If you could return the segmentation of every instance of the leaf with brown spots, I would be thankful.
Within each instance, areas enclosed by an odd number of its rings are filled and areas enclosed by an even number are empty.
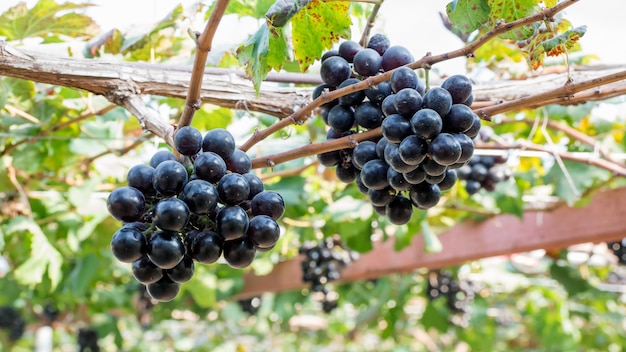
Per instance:
[[[486,0],[491,10],[489,17],[489,23],[492,28],[500,21],[508,23],[534,14],[541,10],[538,5],[542,0]],[[500,38],[514,40],[524,40],[530,38],[535,31],[533,26],[524,26],[500,35]]]
[[[566,31],[566,32],[560,34],[551,39],[545,41],[543,44],[545,51],[548,56],[557,56],[571,49],[581,37],[585,34],[586,30],[586,26],[583,25]]]
[[[486,0],[456,0],[449,3],[446,7],[446,12],[452,24],[463,34],[469,34],[484,25],[488,21],[490,10],[489,6],[487,4]]]
[[[334,43],[338,42],[340,38],[349,38],[351,34],[351,27],[352,22],[349,13],[349,2],[341,1],[335,1],[329,2],[318,0],[313,0],[308,6],[298,12],[292,19],[292,38],[294,49],[294,55],[300,66],[300,71],[305,71],[316,59],[320,58],[323,52],[331,48]]]

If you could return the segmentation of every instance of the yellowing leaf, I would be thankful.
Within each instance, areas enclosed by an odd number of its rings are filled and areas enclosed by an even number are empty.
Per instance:
[[[301,71],[305,71],[316,59],[320,58],[324,51],[331,48],[334,43],[338,42],[340,38],[349,38],[351,34],[351,19],[349,15],[349,2],[339,1],[326,2],[319,0],[313,0],[309,5],[297,13],[292,19],[292,38],[295,58],[299,63]]]
[[[586,30],[586,26],[580,26],[575,28],[558,35],[555,37],[545,41],[543,44],[545,51],[548,56],[557,56],[563,53],[572,48],[577,41],[585,34]]]
[[[540,10],[538,5],[541,0],[486,0],[491,10],[489,17],[489,23],[492,27],[502,20],[508,23],[534,14]],[[523,40],[527,39],[533,35],[534,31],[533,26],[524,26],[500,35],[501,38],[515,40]]]

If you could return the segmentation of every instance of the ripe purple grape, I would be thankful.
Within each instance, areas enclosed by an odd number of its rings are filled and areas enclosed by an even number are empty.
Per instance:
[[[459,142],[451,133],[441,133],[429,143],[429,154],[434,161],[441,165],[451,165],[457,162],[461,156],[462,152],[461,144]]]
[[[468,130],[473,126],[475,113],[468,106],[461,104],[454,104],[451,108],[447,115],[443,119],[443,130],[447,132],[454,133],[460,133],[464,132]]]
[[[429,90],[423,97],[423,107],[428,108],[434,110],[442,117],[446,116],[450,110],[452,105],[452,97],[448,91],[440,87],[434,87]]]
[[[338,98],[339,105],[349,106],[353,106],[357,105],[363,101],[365,97],[365,94],[363,90],[359,90],[345,95]],[[338,89],[344,88],[358,83],[361,81],[355,78],[348,78],[340,84],[337,88]]]
[[[275,191],[271,191],[265,190],[265,191],[258,193],[252,200],[251,206],[252,210],[252,214],[255,216],[262,215],[267,215],[271,217],[275,220],[280,219],[284,213],[285,209],[285,204],[283,199],[281,195]]]
[[[377,105],[372,103],[368,101],[366,101],[359,104],[354,110],[354,119],[357,124],[362,127],[367,129],[371,129],[375,128],[380,127],[384,116],[380,109]]]
[[[158,165],[155,170],[153,178],[153,186],[157,192],[165,196],[173,196],[180,193],[188,180],[188,173],[184,166],[179,162],[170,160],[166,160]]]
[[[146,256],[143,256],[133,262],[132,261],[131,269],[133,277],[139,282],[145,285],[146,284],[154,283],[160,280],[163,276],[163,270],[157,266]]]
[[[418,77],[414,70],[407,67],[398,67],[392,74],[389,81],[393,92],[396,93],[405,88],[410,88],[414,90],[418,87]]]
[[[248,214],[242,208],[236,205],[231,206],[226,206],[219,211],[216,218],[216,232],[220,235],[227,241],[237,239],[243,236],[247,231],[249,224]]]
[[[382,122],[382,134],[389,142],[394,143],[399,143],[405,138],[412,134],[411,123],[408,119],[398,114],[393,114],[386,117]]]
[[[220,128],[215,128],[215,129],[208,131],[205,135],[202,142],[202,150],[205,152],[212,152],[220,156],[222,159],[226,159],[231,156],[234,151],[236,146],[235,141],[231,133],[224,129]]]
[[[224,258],[229,265],[234,268],[244,268],[250,265],[254,259],[256,252],[255,246],[249,238],[244,237],[224,242],[224,249],[223,254]]]
[[[181,200],[186,203],[191,212],[198,215],[205,215],[211,213],[217,205],[218,201],[218,193],[214,185],[207,181],[199,179],[188,182],[184,187],[180,196]]]
[[[128,171],[127,178],[128,187],[132,187],[137,189],[143,193],[145,197],[153,196],[156,195],[156,191],[153,186],[152,181],[155,169],[149,165],[139,164],[134,166]]]
[[[168,160],[177,161],[176,157],[171,151],[167,150],[159,150],[152,156],[149,163],[151,167],[155,168],[162,162]]]
[[[247,173],[242,175],[248,183],[250,191],[248,197],[249,201],[250,200],[257,194],[263,191],[264,190],[264,186],[263,182],[259,177],[255,175],[250,173]]]
[[[225,161],[217,154],[213,152],[203,152],[195,159],[194,164],[194,170],[195,174],[199,179],[207,181],[211,183],[217,183],[226,173],[227,169]]]
[[[147,242],[143,233],[146,228],[143,223],[135,222],[126,224],[114,234],[111,240],[110,246],[113,254],[119,261],[129,263],[134,261],[143,256],[147,249]]]
[[[385,215],[389,218],[390,222],[396,225],[401,225],[405,224],[409,222],[411,218],[413,213],[413,209],[411,201],[403,195],[396,195],[390,203],[386,205],[385,210]]]
[[[336,87],[344,81],[349,78],[352,72],[348,61],[340,56],[331,56],[322,62],[320,69],[320,74],[323,81],[325,83],[332,87]]]
[[[180,290],[180,284],[172,281],[171,279],[165,276],[156,282],[146,285],[146,289],[149,295],[154,299],[161,302],[165,302],[173,300],[178,294]]]
[[[378,33],[372,36],[369,41],[366,48],[370,48],[375,50],[378,54],[382,56],[386,50],[390,47],[390,41],[385,35]]]
[[[190,249],[190,253],[193,258],[200,263],[209,264],[216,262],[221,257],[224,244],[224,237],[213,231],[203,231],[198,233],[193,240]]]
[[[355,123],[354,110],[349,106],[341,105],[337,105],[330,110],[328,114],[328,125],[334,130],[338,132],[345,132],[351,129]]]
[[[217,190],[219,195],[219,199],[226,205],[237,205],[248,199],[250,192],[250,186],[244,177],[237,173],[230,173],[222,177],[217,186]]]
[[[394,100],[394,106],[397,112],[404,117],[411,118],[413,114],[417,112],[421,108],[422,104],[422,97],[415,89],[411,88],[404,88],[395,93]]]
[[[395,45],[388,48],[385,52],[382,57],[382,62],[381,66],[384,71],[389,71],[399,67],[410,63],[414,61],[414,57],[413,56],[408,49],[402,46]]]
[[[228,170],[235,173],[244,174],[250,172],[252,165],[250,157],[244,152],[239,149],[235,149],[235,150],[230,157],[224,160],[225,163]]]
[[[148,241],[147,254],[148,258],[157,266],[163,269],[170,269],[177,265],[182,259],[185,251],[184,244],[175,232],[167,231],[157,231],[153,233]]]
[[[145,206],[145,198],[142,192],[132,187],[120,187],[110,193],[107,199],[107,208],[109,213],[117,220],[125,222],[132,222],[140,220],[144,212]]]
[[[472,85],[470,80],[466,76],[460,75],[454,75],[449,77],[442,83],[441,87],[449,91],[452,97],[453,104],[461,104],[468,99],[472,92]]]
[[[354,59],[358,52],[359,52],[363,49],[360,44],[354,41],[350,40],[346,40],[340,44],[338,50],[338,54],[350,63],[352,63]]]
[[[280,227],[274,219],[266,215],[259,215],[251,218],[246,235],[256,246],[267,248],[275,245],[279,238],[280,234]]]
[[[381,67],[382,62],[382,58],[380,54],[375,50],[370,48],[366,48],[361,50],[354,56],[353,63],[355,71],[360,75],[365,77],[372,76],[376,75],[379,71]]]
[[[181,154],[187,156],[192,156],[196,154],[201,150],[203,142],[203,137],[199,130],[192,126],[184,126],[176,131],[174,138],[174,144],[177,151]]]
[[[365,163],[361,171],[361,180],[363,184],[367,187],[371,189],[384,189],[389,185],[387,179],[387,174],[388,164],[384,161],[379,159],[375,159]]]
[[[182,231],[188,223],[190,215],[190,210],[185,202],[177,198],[167,198],[159,201],[156,205],[154,211],[154,216],[153,221],[155,225],[161,229],[175,232]]]
[[[369,141],[362,141],[354,148],[353,153],[352,163],[359,169],[361,169],[365,163],[371,160],[377,159],[378,157],[376,153],[376,143]]]
[[[185,254],[180,262],[174,267],[165,271],[167,275],[173,282],[182,283],[189,281],[193,277],[194,271],[194,264],[193,260],[189,255]]]
[[[416,112],[412,117],[410,121],[412,130],[417,136],[427,140],[434,138],[441,132],[443,126],[443,122],[441,118],[437,112],[431,109],[424,108]]]

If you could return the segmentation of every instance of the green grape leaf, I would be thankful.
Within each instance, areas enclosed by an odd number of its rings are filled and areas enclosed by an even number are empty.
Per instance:
[[[51,35],[63,35],[72,37],[91,36],[98,32],[98,26],[91,18],[76,11],[77,10],[92,6],[94,4],[76,4],[68,2],[62,4],[58,4],[53,0],[39,0],[32,9],[28,9],[26,2],[20,2],[16,5],[10,8],[0,16],[0,36],[4,36],[10,41],[15,40],[19,40],[30,37],[39,37],[44,38]]]
[[[421,232],[423,237],[424,243],[424,251],[427,253],[437,253],[441,252],[443,248],[441,243],[439,240],[437,235],[433,232],[428,223],[427,219],[423,219],[421,223]]]
[[[554,185],[555,195],[564,200],[570,206],[574,205],[579,199],[578,193],[582,193],[596,184],[606,181],[612,175],[609,171],[590,165],[578,162],[563,160],[568,175],[571,179],[576,191],[572,187],[560,167],[555,163],[545,177],[544,181],[548,184]]]
[[[275,0],[230,0],[224,14],[235,14],[241,17],[247,16],[260,19],[264,17],[267,10],[273,4]],[[208,19],[213,10],[215,6],[216,2],[213,2],[205,14],[205,20]]]
[[[500,21],[504,21],[507,23],[532,15],[541,9],[537,6],[542,0],[486,0],[491,10],[489,17],[489,24],[492,28]],[[535,32],[533,26],[524,26],[500,35],[500,38],[514,40],[524,40],[530,38]]]
[[[76,297],[80,297],[84,295],[92,282],[95,278],[98,272],[100,260],[96,254],[92,253],[79,260],[74,268],[69,275],[68,279],[70,288]]]
[[[275,27],[282,27],[297,13],[310,3],[313,0],[277,0],[268,10],[265,14],[268,23]]]
[[[456,0],[447,4],[446,8],[446,12],[451,22],[454,26],[454,28],[460,30],[461,33],[468,34],[478,29],[488,22],[490,10],[486,0]]]
[[[444,305],[444,300],[438,299],[439,300],[434,300],[428,303],[425,308],[422,316],[420,320],[423,326],[427,330],[433,328],[440,332],[444,332],[448,330],[449,326],[449,311]]]
[[[574,296],[581,293],[594,289],[587,279],[584,279],[581,275],[578,269],[568,265],[562,265],[558,262],[554,262],[550,267],[549,270],[551,277],[559,282],[567,292],[569,296]]]
[[[335,1],[329,2],[318,0],[313,0],[309,5],[297,13],[292,19],[292,37],[295,59],[299,62],[301,72],[306,71],[311,64],[322,55],[324,51],[331,48],[334,43],[338,42],[340,38],[350,38],[352,21],[349,15],[349,3],[342,1]]]
[[[41,283],[46,273],[51,283],[51,289],[56,288],[60,282],[62,274],[61,267],[63,259],[59,252],[49,241],[39,226],[33,221],[24,217],[16,217],[11,220],[5,230],[7,235],[10,235],[17,232],[26,232],[32,237],[31,242],[31,256],[18,267],[15,271],[15,276],[18,282],[24,285],[35,285]]]
[[[502,213],[513,214],[521,219],[523,216],[523,208],[524,204],[519,186],[512,178],[507,181],[498,183],[494,192],[496,204]]]
[[[280,70],[282,64],[288,57],[288,53],[287,44],[283,35],[282,28],[273,28],[271,32],[268,26],[265,22],[255,34],[237,49],[237,55],[240,65],[244,66],[247,78],[251,79],[258,95],[261,83],[271,69]]]

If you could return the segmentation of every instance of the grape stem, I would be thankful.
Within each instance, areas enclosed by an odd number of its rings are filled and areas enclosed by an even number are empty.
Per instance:
[[[367,22],[360,39],[359,44],[364,48],[365,48],[368,42],[369,37],[371,30],[373,27],[380,8],[384,1],[385,0],[380,0],[373,8],[367,20]]]
[[[289,116],[268,127],[253,134],[239,149],[246,151],[263,139],[293,123],[301,123],[310,117],[313,111],[323,104],[351,93],[363,90],[383,82],[389,80],[392,74],[396,70],[391,70],[377,76],[372,76],[361,82],[321,95],[301,109],[293,113]],[[424,57],[405,66],[413,69],[417,69],[422,67],[426,64],[431,65],[454,58],[471,56],[475,50],[497,36],[510,30],[552,17],[559,12],[581,0],[566,0],[552,7],[543,10],[536,14],[508,23],[500,22],[492,29],[471,43],[459,49],[442,54]],[[478,115],[488,121],[490,116],[487,110],[483,115]],[[559,95],[557,95],[551,98],[555,98]]]
[[[193,66],[188,92],[185,103],[184,109],[179,119],[178,128],[190,125],[196,110],[200,108],[202,103],[200,99],[202,81],[209,51],[211,50],[212,42],[218,27],[227,7],[229,0],[217,0],[214,8],[211,14],[202,34],[197,38],[196,53]]]

